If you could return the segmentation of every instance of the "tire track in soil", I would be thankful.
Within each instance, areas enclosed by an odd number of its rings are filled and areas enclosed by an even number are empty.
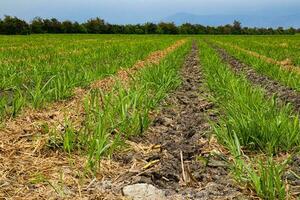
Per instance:
[[[147,183],[155,186],[165,191],[168,199],[239,199],[242,195],[239,188],[236,187],[228,174],[228,166],[224,159],[226,157],[224,149],[218,145],[215,138],[209,136],[211,129],[209,124],[209,120],[217,120],[217,115],[214,109],[214,104],[208,100],[208,93],[203,84],[203,76],[200,70],[198,48],[194,42],[191,52],[186,59],[181,74],[183,81],[182,85],[165,99],[151,126],[143,137],[132,139],[140,145],[152,145],[151,150],[143,153],[137,151],[132,155],[126,154],[127,158],[122,157],[116,158],[120,161],[127,160],[138,169],[127,172],[119,179],[119,186],[122,187],[138,183]],[[135,160],[141,160],[145,161],[143,166],[136,167]],[[215,156],[213,152],[218,152]],[[184,168],[185,173],[182,172]],[[241,199],[248,199],[244,197]]]
[[[270,97],[274,95],[275,94],[279,99],[281,103],[285,103],[285,104],[289,103],[293,105],[294,110],[296,113],[300,113],[300,92],[281,84],[281,83],[257,72],[250,66],[248,66],[231,55],[225,50],[214,44],[210,42],[206,41],[212,48],[216,50],[216,51],[224,62],[228,63],[233,71],[237,74],[242,74],[246,75],[247,79],[253,84],[261,87],[265,90],[266,94]]]

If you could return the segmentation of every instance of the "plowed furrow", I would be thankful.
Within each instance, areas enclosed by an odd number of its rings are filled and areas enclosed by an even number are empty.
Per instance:
[[[153,123],[143,138],[134,139],[139,141],[135,146],[139,147],[150,146],[146,151],[138,151],[133,154],[126,154],[126,159],[120,156],[119,160],[129,160],[132,167],[130,171],[125,172],[122,176],[118,178],[117,185],[122,188],[123,186],[140,183],[145,183],[153,185],[166,192],[167,199],[231,199],[235,197],[241,196],[239,189],[234,185],[229,176],[228,164],[222,158],[227,157],[223,154],[218,156],[213,155],[213,152],[222,152],[223,150],[217,143],[214,138],[210,138],[211,128],[209,124],[210,119],[215,120],[214,104],[208,99],[208,92],[205,88],[203,81],[203,76],[200,68],[198,47],[194,44],[191,52],[187,58],[183,67],[180,73],[183,81],[181,86],[167,97],[165,101],[161,106],[155,118]]]

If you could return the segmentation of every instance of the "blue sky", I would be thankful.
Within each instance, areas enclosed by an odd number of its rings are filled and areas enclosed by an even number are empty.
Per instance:
[[[24,19],[29,20],[36,16],[47,17],[55,17],[61,20],[69,19],[79,21],[81,22],[92,17],[100,16],[110,23],[142,23],[148,21],[158,21],[176,13],[189,13],[199,15],[218,15],[222,14],[235,15],[271,15],[278,16],[292,14],[299,14],[300,10],[300,0],[215,0],[133,0],[0,0],[0,16],[6,15],[13,15]]]

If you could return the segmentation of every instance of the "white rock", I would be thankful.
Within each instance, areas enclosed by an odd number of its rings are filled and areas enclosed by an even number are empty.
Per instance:
[[[166,200],[165,192],[159,189],[158,189],[152,185],[143,183],[139,183],[141,184],[137,184],[126,186],[123,189],[123,195],[133,199],[134,200]]]

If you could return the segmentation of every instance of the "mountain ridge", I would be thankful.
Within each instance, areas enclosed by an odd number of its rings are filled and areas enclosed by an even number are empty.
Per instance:
[[[279,27],[291,27],[300,28],[300,14],[290,14],[281,16],[261,15],[199,15],[188,13],[181,12],[183,13],[178,13],[169,16],[161,20],[165,22],[173,22],[177,25],[180,25],[184,23],[199,24],[207,26],[218,26],[222,25],[231,24],[235,19],[241,22],[243,26],[252,27],[270,27],[274,28]]]

